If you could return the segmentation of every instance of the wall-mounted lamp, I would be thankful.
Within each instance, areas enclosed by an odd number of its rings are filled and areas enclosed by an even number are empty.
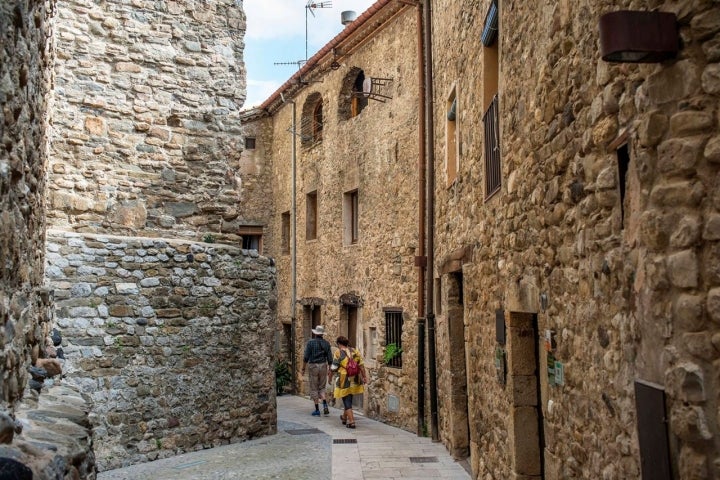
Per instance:
[[[604,14],[599,21],[601,50],[602,60],[609,62],[632,63],[657,63],[676,56],[679,49],[679,40],[676,14],[665,12],[631,11],[625,10]]]

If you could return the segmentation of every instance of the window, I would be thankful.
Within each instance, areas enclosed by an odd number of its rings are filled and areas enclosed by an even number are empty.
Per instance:
[[[323,120],[323,106],[321,101],[316,104],[313,113],[312,120],[312,131],[313,141],[317,142],[322,140]]]
[[[457,128],[457,103],[456,90],[454,87],[447,101],[446,130],[446,178],[448,187],[454,183],[459,169],[459,159],[458,150],[459,144],[458,137],[459,131]]]
[[[317,222],[318,218],[317,205],[317,191],[314,191],[306,195],[306,240],[315,240],[317,237]]]
[[[300,131],[301,129],[301,145],[305,147],[310,147],[317,143],[322,141],[323,137],[323,100],[322,95],[318,92],[314,92],[309,94],[302,107]]]
[[[248,250],[256,250],[260,253],[262,253],[262,240],[263,226],[240,226],[237,233],[242,236],[242,248]]]
[[[344,228],[343,235],[344,244],[349,245],[358,243],[359,235],[359,197],[357,189],[344,194],[343,203],[343,224]]]
[[[624,229],[625,213],[626,188],[627,184],[627,175],[629,167],[630,159],[628,146],[626,143],[617,150],[619,184],[620,196],[621,218],[621,229]]]
[[[499,57],[498,53],[499,23],[497,1],[493,0],[490,4],[485,20],[482,38],[483,83],[484,129],[485,177],[485,199],[487,200],[501,189],[501,165],[499,129],[499,100],[498,96],[499,74]]]
[[[252,137],[245,137],[245,149],[248,150],[254,150],[256,147],[256,138]]]
[[[351,107],[351,117],[354,117],[360,114],[364,108],[368,105],[368,98],[362,95],[365,78],[364,72],[360,70],[353,84],[353,93]]]
[[[385,354],[386,358],[391,348],[396,353],[393,357],[386,361],[386,365],[391,367],[402,368],[402,338],[403,317],[402,310],[398,309],[391,309],[389,308],[385,310],[385,327],[386,333]]]
[[[290,254],[290,244],[291,238],[290,225],[291,219],[290,212],[289,211],[281,213],[281,250],[283,254]]]

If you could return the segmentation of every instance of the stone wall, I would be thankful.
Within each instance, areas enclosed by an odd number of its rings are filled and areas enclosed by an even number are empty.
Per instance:
[[[664,387],[668,409],[672,467],[678,479],[718,478],[718,466],[718,324],[720,177],[718,40],[720,29],[717,2],[546,1],[500,2],[499,79],[502,191],[484,200],[483,75],[492,70],[479,39],[489,2],[442,1],[434,4],[434,64],[436,104],[443,104],[453,85],[457,86],[460,171],[451,188],[444,187],[445,112],[435,112],[438,163],[436,264],[442,286],[443,309],[438,318],[440,392],[440,410],[442,439],[452,450],[463,437],[456,432],[456,422],[463,419],[452,402],[459,367],[446,347],[453,339],[453,318],[459,305],[467,364],[467,403],[470,458],[475,478],[536,478],[544,456],[544,479],[641,477],[634,381],[639,379]],[[627,9],[660,9],[677,14],[682,45],[678,58],[659,64],[609,64],[600,60],[598,20],[603,13]],[[499,383],[496,368],[496,312],[502,308],[507,326],[507,384]],[[523,397],[529,390],[521,385],[525,361],[539,348],[540,401]],[[550,354],[564,366],[564,385],[556,385],[545,371]],[[544,451],[538,452],[537,405],[544,420]],[[454,252],[464,251],[461,269],[450,269]],[[461,302],[452,292],[460,274],[464,288]],[[618,169],[625,148],[630,158],[627,174]],[[522,312],[533,314],[538,322],[537,332]]]
[[[2,330],[0,348],[0,362],[3,366],[0,398],[2,408],[12,410],[20,399],[28,379],[27,368],[40,357],[51,318],[51,296],[43,287],[43,275],[45,211],[44,192],[47,155],[47,121],[46,116],[52,55],[50,46],[52,3],[32,0],[1,2],[0,7],[0,105],[2,112],[0,122],[0,256],[3,260],[0,269],[0,326]]]
[[[233,247],[172,240],[65,233],[51,230],[48,234],[47,275],[56,295],[56,322],[63,336],[67,381],[78,386],[93,399],[94,445],[100,471],[275,433],[276,421],[273,357],[276,318],[275,268],[271,259]]]
[[[263,191],[264,204],[245,205],[238,159],[243,148],[238,111],[245,98],[245,67],[243,61],[245,16],[237,0],[118,1],[62,0],[58,2],[57,43],[54,120],[48,191],[48,220],[51,227],[80,232],[100,232],[127,235],[178,237],[200,240],[209,232],[219,240],[238,241],[238,225],[262,216],[256,207],[267,209],[271,201]]]
[[[0,386],[0,468],[3,478],[24,478],[26,474],[38,480],[65,478],[95,479],[95,470],[87,413],[87,402],[77,391],[56,385],[41,390],[44,378],[59,375],[59,362],[53,356],[52,342],[45,344],[52,322],[53,303],[52,294],[43,284],[45,225],[44,189],[48,152],[47,145],[48,105],[53,53],[51,37],[54,2],[42,0],[11,0],[0,2],[0,198],[0,314],[0,363],[2,367]]]
[[[371,381],[362,407],[367,415],[407,429],[415,429],[416,389],[411,386],[416,374],[417,345],[413,340],[417,310],[417,275],[414,263],[418,240],[417,174],[418,152],[418,96],[416,11],[393,1],[363,28],[336,49],[345,53],[336,59],[342,66],[334,71],[320,62],[312,71],[309,84],[293,94],[285,93],[286,98],[296,103],[297,159],[296,201],[297,209],[297,334],[295,340],[297,364],[301,366],[304,344],[310,337],[311,315],[326,328],[331,344],[341,334],[349,337],[365,356]],[[291,134],[287,132],[293,121],[291,103],[272,107],[272,145],[259,145],[272,160],[276,211],[273,222],[276,235],[271,248],[278,261],[279,289],[279,319],[287,325],[291,320],[291,254],[281,246],[282,214],[291,212]],[[361,69],[366,77],[392,78],[385,93],[392,97],[384,102],[371,100],[358,116],[349,118],[351,97],[349,89]],[[400,309],[404,319],[402,368],[390,368],[381,363],[385,341],[385,306]],[[346,239],[347,208],[344,195],[357,189],[359,200],[359,239],[354,245]],[[307,237],[307,194],[317,192],[317,239]],[[322,101],[322,140],[308,140],[314,101]],[[246,129],[264,130],[267,119],[261,118],[246,124]],[[348,307],[357,308],[356,324],[348,320]],[[391,18],[379,34],[370,34],[375,26]],[[302,378],[297,377],[301,392],[307,391]]]

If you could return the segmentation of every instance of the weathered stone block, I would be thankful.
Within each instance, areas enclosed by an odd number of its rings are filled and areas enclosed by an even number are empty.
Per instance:
[[[703,90],[709,94],[715,95],[720,94],[720,63],[708,64],[702,74],[702,84]]]
[[[720,288],[713,288],[708,291],[707,302],[706,307],[709,318],[716,323],[720,323]]]
[[[703,297],[695,295],[682,294],[676,298],[673,307],[673,312],[675,327],[680,331],[697,332],[704,328],[703,305]]]
[[[692,60],[681,60],[669,68],[662,69],[648,77],[644,88],[650,100],[656,104],[662,104],[678,100],[682,98],[687,97],[695,93],[700,86],[700,68]]]
[[[696,137],[694,138],[679,138],[671,139],[660,144],[658,148],[658,157],[657,166],[659,171],[668,176],[686,176],[692,174],[695,170],[698,161],[701,157],[704,140],[703,138]]]
[[[661,113],[654,112],[645,117],[638,127],[638,139],[641,146],[648,147],[655,147],[663,137],[668,127],[668,120],[667,116]]]
[[[672,255],[668,256],[666,262],[667,266],[668,278],[673,285],[680,288],[692,288],[697,287],[699,271],[698,267],[697,256],[693,250],[686,250]]]
[[[668,228],[673,228],[670,239],[670,246],[677,248],[686,248],[694,246],[700,238],[701,222],[699,216],[692,214],[682,215],[678,222],[673,216],[666,217],[667,225]]]
[[[680,205],[695,206],[700,202],[704,195],[704,189],[701,183],[689,181],[680,181],[664,184],[659,184],[653,187],[650,196],[653,203],[659,206],[676,206]]]
[[[720,240],[720,214],[714,213],[707,216],[703,233],[703,238],[706,240]]]

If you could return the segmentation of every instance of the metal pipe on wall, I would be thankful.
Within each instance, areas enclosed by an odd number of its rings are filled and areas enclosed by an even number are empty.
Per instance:
[[[423,34],[423,10],[422,3],[417,3],[417,42],[418,64],[418,133],[419,137],[418,152],[418,225],[419,244],[418,251],[418,288],[417,343],[417,436],[424,436],[426,430],[425,419],[425,332],[426,325],[425,318],[425,271],[426,267],[425,248],[425,211],[426,207],[425,188],[426,177],[425,166],[425,122],[420,119],[425,112],[424,61]]]
[[[427,175],[427,240],[426,303],[428,338],[428,366],[431,424],[431,437],[434,442],[439,442],[437,402],[436,359],[436,349],[435,318],[433,301],[434,251],[434,201],[435,175],[433,103],[433,76],[432,37],[432,20],[431,0],[424,0],[424,24],[423,28],[424,36],[425,62],[425,104]]]
[[[293,393],[298,394],[296,373],[297,373],[296,323],[297,269],[296,216],[296,121],[296,105],[295,101],[290,101],[292,118],[291,127],[291,278],[291,303],[290,307],[291,319],[292,371],[292,383]],[[283,102],[286,102],[283,95]]]

